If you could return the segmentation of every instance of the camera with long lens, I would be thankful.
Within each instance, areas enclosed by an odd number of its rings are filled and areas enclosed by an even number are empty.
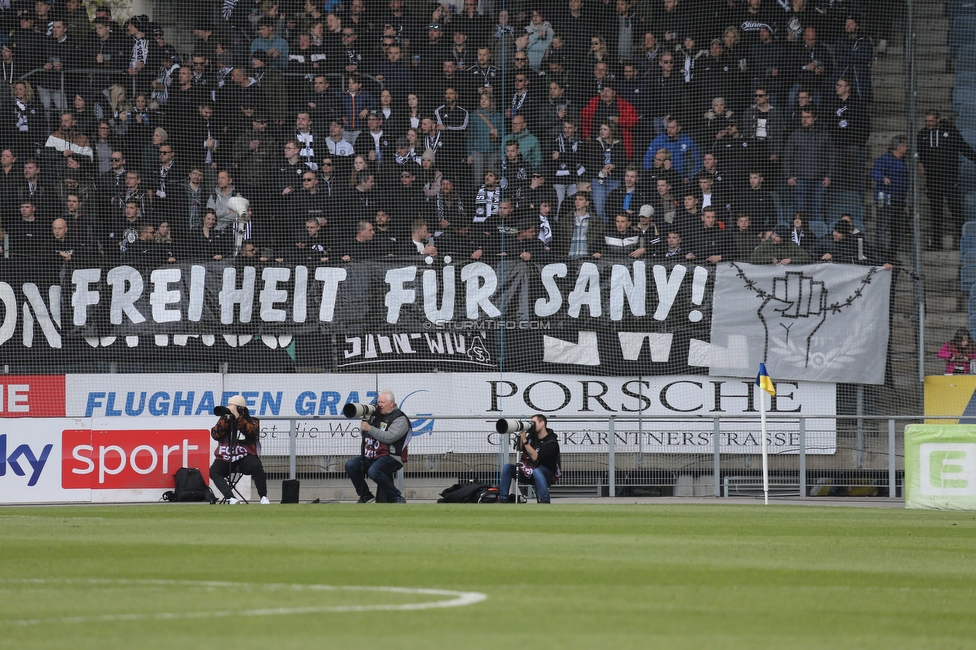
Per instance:
[[[219,417],[222,417],[232,415],[232,413],[228,407],[222,405],[218,405],[213,408],[213,414]]]
[[[375,404],[348,403],[344,405],[342,413],[344,417],[352,419],[354,418],[364,420],[368,419],[378,412],[378,406]]]
[[[533,420],[518,420],[501,418],[496,421],[495,429],[497,433],[504,434],[516,433],[524,431],[528,433],[532,431],[534,424]]]

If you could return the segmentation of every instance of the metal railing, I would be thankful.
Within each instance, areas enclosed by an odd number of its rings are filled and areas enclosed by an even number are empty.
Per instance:
[[[63,69],[59,71],[60,79],[58,90],[67,97],[66,93],[69,88],[76,89],[87,83],[89,75],[95,75],[101,79],[112,78],[113,82],[128,87],[129,96],[133,97],[140,91],[136,83],[142,81],[145,77],[133,77],[120,70],[107,70],[100,68],[79,68],[75,69]],[[338,93],[345,92],[346,75],[334,72],[320,73],[328,79],[331,87],[336,88]],[[360,77],[366,81],[371,92],[379,93],[384,87],[384,83],[370,74],[360,72]],[[25,73],[19,77],[35,86],[37,75],[51,73],[43,68],[35,68]],[[292,73],[284,72],[281,77],[289,81],[305,79],[310,75],[303,73]],[[65,79],[74,77],[78,80],[72,84],[68,84]],[[309,79],[309,89],[311,84]]]
[[[88,79],[82,79],[74,85],[69,86],[66,82],[66,77],[76,76],[80,78],[95,75],[101,78],[113,78],[113,83],[118,83],[122,85],[128,80],[129,90],[132,97],[138,92],[137,85],[137,78],[131,76],[120,70],[107,70],[99,68],[79,68],[75,69],[63,69],[59,72],[60,78],[58,89],[63,95],[69,87],[77,88]],[[32,86],[37,87],[34,77],[39,74],[51,72],[40,68],[35,68],[23,74],[18,78],[29,82]]]
[[[753,417],[706,416],[682,418],[673,416],[611,417],[552,419],[550,425],[560,439],[563,476],[553,489],[553,496],[715,496],[756,495],[762,493],[761,456],[750,443],[758,444],[759,421]],[[874,416],[806,415],[769,418],[770,476],[773,494],[803,498],[819,496],[856,496],[903,497],[901,486],[904,469],[902,433],[905,425],[931,420],[959,420],[958,416]],[[495,434],[494,419],[476,416],[423,416],[409,446],[410,458],[399,479],[408,498],[435,498],[441,490],[459,481],[480,480],[497,484],[503,464],[516,461],[509,434]],[[270,479],[301,479],[304,498],[352,499],[352,488],[343,471],[346,460],[359,454],[358,422],[336,417],[262,419],[263,459]],[[440,430],[437,420],[470,420],[471,426],[464,430]]]

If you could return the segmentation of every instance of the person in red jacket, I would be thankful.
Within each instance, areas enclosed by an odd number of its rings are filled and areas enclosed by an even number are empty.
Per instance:
[[[632,130],[638,123],[638,113],[631,103],[618,97],[614,85],[610,83],[605,83],[599,95],[593,97],[581,111],[581,126],[583,138],[588,140],[595,125],[599,126],[603,121],[609,121],[615,124],[621,135],[628,160],[633,159],[634,145]]]

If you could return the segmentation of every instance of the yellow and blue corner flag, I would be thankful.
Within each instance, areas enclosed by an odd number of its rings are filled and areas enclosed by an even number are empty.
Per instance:
[[[763,363],[760,363],[759,370],[756,380],[756,385],[767,392],[772,396],[775,396],[776,392],[772,380],[769,376]]]

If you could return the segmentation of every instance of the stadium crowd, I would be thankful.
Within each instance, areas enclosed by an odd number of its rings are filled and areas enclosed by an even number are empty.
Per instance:
[[[10,260],[110,266],[122,263],[148,268],[190,260],[246,258],[256,262],[332,264],[393,256],[489,261],[508,256],[543,262],[571,258],[660,258],[710,264],[732,260],[760,263],[880,262],[905,239],[906,139],[901,136],[872,168],[880,208],[872,249],[851,217],[827,223],[830,192],[867,192],[865,145],[870,132],[871,64],[889,26],[881,0],[555,0],[548,2],[473,0],[425,5],[423,16],[407,11],[402,0],[293,1],[224,0],[219,17],[195,23],[190,51],[176,51],[158,25],[139,15],[118,25],[104,6],[88,10],[80,0],[0,2],[0,69],[11,90],[0,97],[0,219]],[[927,177],[945,178],[933,161]],[[935,129],[952,128],[936,117]]]

